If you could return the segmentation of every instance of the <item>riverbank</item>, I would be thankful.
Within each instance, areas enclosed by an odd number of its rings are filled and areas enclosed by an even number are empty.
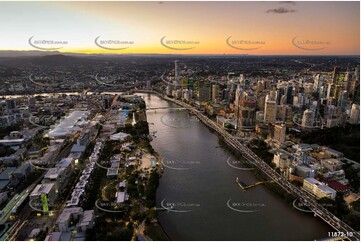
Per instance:
[[[147,218],[143,221],[144,227],[143,231],[144,235],[148,238],[145,239],[150,239],[154,241],[165,241],[170,240],[164,229],[160,223],[156,218],[157,218],[157,212],[155,209],[154,214],[149,222]],[[152,141],[149,139],[147,139],[147,143],[149,151],[151,151],[151,155],[155,157],[156,161],[156,166],[159,176],[157,176],[157,181],[155,181],[157,185],[153,195],[156,200],[156,189],[158,188],[159,180],[163,174],[164,170],[163,161],[162,163],[162,158],[154,149],[150,143]],[[148,135],[150,135],[149,132],[149,124],[147,120],[147,116],[145,111],[143,114],[143,118],[142,120],[147,122],[148,126]]]
[[[284,190],[296,197],[304,200],[308,203],[311,210],[314,211],[314,215],[321,218],[325,222],[336,230],[340,232],[346,233],[346,231],[353,231],[351,232],[357,236],[347,237],[353,240],[358,238],[359,234],[353,229],[330,212],[325,208],[319,204],[314,199],[281,175],[269,165],[265,162],[247,147],[243,145],[238,141],[230,134],[226,132],[220,127],[207,117],[190,105],[177,100],[172,99],[157,93],[157,96],[167,101],[171,102],[189,110],[189,111],[197,116],[199,120],[203,123],[209,128],[213,130],[218,133],[225,142],[230,146],[237,150],[247,160],[252,164],[259,168],[266,176],[273,180]]]
[[[228,144],[224,137],[217,132],[217,131],[202,119],[198,117],[197,112],[194,112],[199,119],[211,132],[215,132],[221,142],[220,143],[221,146],[231,152],[238,160],[242,159],[246,160],[240,153],[236,148],[232,147],[232,145]],[[276,183],[266,183],[263,185],[273,192],[281,197],[290,204],[292,204],[292,203],[296,197],[291,194],[286,190]],[[253,165],[248,164],[245,166],[250,167],[255,167],[255,168],[256,169],[252,170],[252,174],[259,180],[262,181],[269,180],[269,178],[265,173],[264,175],[263,171]],[[163,96],[156,92],[150,92],[152,93],[163,99],[167,101],[169,101],[177,105],[180,105],[172,99],[168,97]]]
[[[157,137],[152,140],[151,144],[160,156],[164,158],[165,171],[160,180],[157,192],[157,207],[166,206],[175,206],[176,210],[181,210],[190,212],[165,211],[158,211],[157,219],[161,224],[171,240],[256,240],[297,240],[313,240],[326,237],[328,231],[334,231],[325,224],[312,216],[307,216],[291,207],[276,195],[262,186],[243,193],[235,183],[235,178],[240,175],[242,180],[249,184],[257,181],[251,172],[241,172],[231,165],[241,165],[231,153],[219,146],[219,137],[199,121],[195,115],[189,115],[187,110],[162,99],[155,95],[135,93],[146,101],[147,107],[153,107],[152,111],[147,112],[147,118],[151,133],[157,130]],[[287,218],[287,220],[278,220],[277,225],[272,219],[277,217]],[[305,231],[297,230],[297,226],[303,227]],[[285,235],[285,230],[290,232]]]

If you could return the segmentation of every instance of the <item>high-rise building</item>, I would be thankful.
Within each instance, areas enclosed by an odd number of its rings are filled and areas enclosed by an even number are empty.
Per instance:
[[[286,101],[287,104],[292,104],[293,98],[292,99],[293,86],[291,85],[287,85],[285,89]]]
[[[179,78],[178,67],[178,60],[177,60],[173,63],[175,63],[175,72],[174,81],[174,85],[175,89],[177,89],[181,87]]]
[[[278,94],[277,90],[273,89],[275,90],[271,90],[269,94],[269,100],[272,101],[277,101]]]
[[[229,94],[229,90],[230,89],[226,88],[222,90],[222,100],[226,100],[227,103],[227,107],[229,103],[228,102]]]
[[[257,92],[262,92],[265,88],[265,84],[264,80],[259,80],[257,83]]]
[[[199,80],[198,83],[197,88],[198,93],[197,94],[199,103],[200,102],[209,102],[211,99],[211,85],[209,81],[205,80]]]
[[[243,74],[240,74],[239,81],[239,82],[242,88],[243,87],[244,89],[245,83],[245,79]]]
[[[212,102],[217,102],[219,98],[219,91],[220,87],[219,84],[215,84],[217,83],[213,84],[212,85]]]
[[[308,109],[303,112],[302,123],[301,125],[304,127],[309,127],[313,126],[314,120],[314,115],[315,117],[314,111],[313,111],[309,109]]]
[[[350,93],[352,81],[352,77],[351,73],[347,72],[345,73],[344,86],[343,85],[344,89],[345,90],[349,93]]]
[[[274,127],[274,140],[275,140],[280,144],[282,145],[285,141],[286,135],[286,125],[282,124],[276,124]]]
[[[357,104],[360,104],[360,68],[358,65],[355,70],[355,71],[351,86],[351,91],[352,101]]]
[[[190,99],[189,90],[187,89],[183,89],[183,99],[187,101],[191,100]]]
[[[235,97],[235,105],[238,106],[239,106],[240,99],[243,94],[243,89],[239,86],[241,85],[239,85],[236,90]]]
[[[349,93],[347,91],[343,91],[341,94],[340,96],[339,94],[338,101],[338,107],[340,107],[342,111],[345,111],[346,109],[347,104],[347,100],[349,96]]]
[[[337,69],[340,69],[336,66],[335,68],[334,66],[334,70],[332,76],[332,81],[334,85],[335,83],[335,85],[339,83],[337,83],[338,79],[339,70]]]
[[[256,97],[253,93],[252,91],[245,91],[247,92],[242,92],[236,109],[238,113],[237,118],[237,125],[239,129],[243,131],[252,130],[255,128],[256,120],[256,113],[257,101]]]
[[[318,92],[323,84],[323,77],[319,74],[318,74],[314,76],[314,90]]]
[[[181,89],[188,89],[189,88],[188,85],[188,78],[184,77],[186,78],[182,78],[181,83],[180,81]]]
[[[357,104],[353,104],[351,110],[350,114],[350,118],[349,122],[352,124],[358,124],[360,121],[360,106]]]
[[[269,123],[275,123],[276,119],[277,107],[276,101],[273,100],[269,98],[269,95],[267,95],[265,101],[264,118],[264,122],[268,124]]]
[[[277,106],[277,114],[276,119],[283,122],[287,124],[291,124],[292,122],[293,114],[292,109],[290,105],[279,105],[281,106]]]
[[[330,80],[327,85],[328,87],[327,86],[327,91],[326,98],[329,99],[333,93],[334,87],[334,85]]]

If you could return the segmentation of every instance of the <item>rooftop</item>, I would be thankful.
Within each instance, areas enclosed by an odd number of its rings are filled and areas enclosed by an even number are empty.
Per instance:
[[[65,170],[65,168],[56,167],[54,168],[50,168],[45,175],[44,178],[49,179],[57,179],[58,176],[62,174]]]
[[[56,167],[61,167],[66,168],[72,163],[73,159],[71,158],[65,158],[63,159],[57,163]]]
[[[84,120],[88,117],[89,113],[88,111],[72,111],[68,116],[52,129],[49,131],[48,135],[52,137],[66,136],[67,135],[71,133],[78,123],[79,125],[84,124]]]
[[[59,216],[56,221],[56,224],[63,223],[67,222],[72,214],[81,213],[83,212],[83,209],[80,207],[73,207],[71,208],[65,208],[61,214]]]
[[[39,196],[43,194],[48,194],[53,188],[54,187],[54,183],[47,183],[45,184],[38,184],[35,188],[31,193],[30,196]]]
[[[336,193],[336,191],[328,186],[326,185],[319,185],[318,188],[326,193]]]
[[[322,183],[314,178],[305,178],[304,180],[312,184],[317,185],[321,185]]]
[[[118,169],[116,168],[108,168],[107,171],[107,176],[113,176],[118,174]]]
[[[7,167],[0,175],[0,180],[9,180],[10,178],[10,174],[11,174],[18,168],[14,167]]]

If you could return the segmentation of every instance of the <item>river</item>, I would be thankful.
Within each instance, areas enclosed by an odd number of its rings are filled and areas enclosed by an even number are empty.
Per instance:
[[[168,209],[164,211],[158,211],[158,219],[171,240],[314,240],[328,237],[328,232],[334,230],[318,218],[314,217],[312,213],[304,213],[297,210],[271,191],[262,186],[258,186],[244,192],[235,183],[236,176],[249,185],[257,181],[250,171],[239,170],[231,166],[238,166],[243,161],[238,161],[224,148],[219,147],[218,136],[210,130],[193,116],[189,116],[186,110],[170,109],[178,106],[151,94],[140,94],[144,99],[148,108],[162,107],[167,108],[147,112],[147,118],[151,132],[156,131],[156,136],[151,143],[153,147],[162,158],[165,170],[161,178],[157,193],[157,207]]]

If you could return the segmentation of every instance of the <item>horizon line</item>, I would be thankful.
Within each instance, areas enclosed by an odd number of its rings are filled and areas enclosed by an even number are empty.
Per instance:
[[[73,52],[50,51],[34,50],[0,50],[0,54],[6,52],[16,52],[18,53],[23,52],[27,53],[31,52],[42,53],[49,55],[80,55],[89,56],[93,55],[108,56],[115,56],[138,55],[165,55],[172,56],[170,55],[185,56],[356,56],[360,57],[360,53],[358,54],[308,54],[310,53],[304,54],[252,54],[242,53],[238,54],[234,53],[224,53],[222,54],[218,53],[214,54],[210,53],[105,53],[101,52],[97,53]],[[14,56],[7,56],[10,57],[16,57]],[[6,56],[0,56],[1,58]]]

